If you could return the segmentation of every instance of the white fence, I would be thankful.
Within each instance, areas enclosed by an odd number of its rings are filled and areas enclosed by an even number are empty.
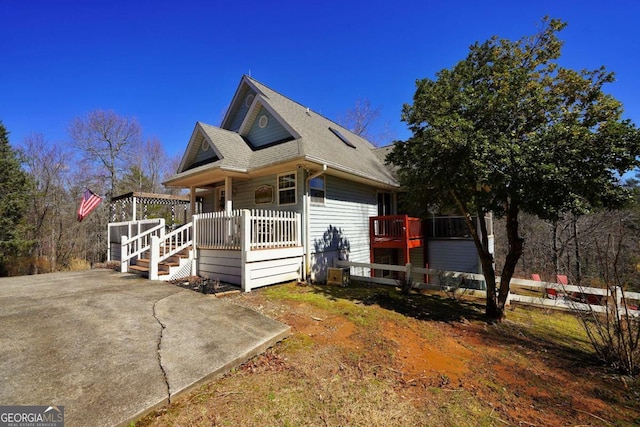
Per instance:
[[[508,298],[508,304],[512,302],[563,310],[590,310],[596,312],[605,312],[609,310],[620,315],[640,316],[640,293],[624,291],[618,287],[606,288],[597,288],[569,285],[515,278],[511,278],[511,291]],[[465,292],[480,297],[486,297],[486,286],[483,275],[470,273],[446,271],[414,267],[410,264],[402,265],[395,265],[368,263],[361,263],[346,261],[336,261],[337,267],[360,268],[400,272],[403,277],[415,278],[418,274],[429,279],[425,282],[413,280],[413,288]],[[351,274],[352,278],[372,283],[397,286],[401,283],[399,279],[395,279],[355,275]],[[516,293],[519,288],[526,288],[539,292],[540,296],[523,295]],[[499,283],[501,277],[496,277],[496,282]],[[473,283],[477,286],[464,286]],[[550,288],[556,291],[549,293]]]
[[[196,247],[207,249],[241,250],[243,247],[249,250],[283,248],[301,246],[301,223],[300,214],[292,212],[259,210],[237,210],[229,212],[223,212],[205,213],[194,216],[195,240]]]

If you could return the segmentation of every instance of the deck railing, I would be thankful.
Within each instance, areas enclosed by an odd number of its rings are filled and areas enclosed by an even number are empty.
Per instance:
[[[209,249],[242,250],[243,230],[248,240],[249,246],[247,250],[281,248],[301,246],[300,225],[300,214],[284,211],[250,210],[237,210],[228,212],[219,212],[199,214],[194,216],[195,238],[196,247]]]
[[[283,211],[251,210],[249,215],[250,229],[250,249],[279,248],[286,247],[301,246],[301,240],[298,232],[300,219],[300,215],[293,212]]]
[[[235,210],[230,212],[211,212],[194,215],[193,219],[195,231],[194,238],[196,247],[211,249],[240,250],[240,229],[242,210]]]
[[[420,218],[414,218],[407,215],[391,215],[389,216],[382,216],[370,217],[370,237],[372,242],[395,241],[408,241],[422,238],[422,230]]]

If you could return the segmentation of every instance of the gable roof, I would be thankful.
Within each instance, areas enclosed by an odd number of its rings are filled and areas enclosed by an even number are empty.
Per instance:
[[[267,86],[248,76],[243,76],[220,127],[197,123],[184,155],[177,175],[169,179],[165,184],[173,186],[185,185],[188,177],[208,171],[220,170],[250,175],[266,168],[294,161],[328,166],[327,174],[336,173],[386,187],[400,187],[394,175],[376,153],[376,148],[368,141],[336,123],[273,90]],[[258,111],[265,111],[278,127],[277,140],[263,145],[253,144],[247,137],[261,115]],[[203,140],[209,140],[217,156],[204,165],[195,162]]]

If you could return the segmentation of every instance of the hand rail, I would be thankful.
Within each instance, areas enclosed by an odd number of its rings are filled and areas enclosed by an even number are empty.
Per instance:
[[[130,238],[127,236],[122,236],[121,247],[121,271],[125,272],[127,268],[129,260],[140,255],[151,248],[151,237],[155,236],[162,238],[164,235],[164,231],[165,225],[163,220],[160,224],[141,233]]]
[[[169,233],[164,236],[164,240],[160,244],[160,258],[155,262],[161,262],[168,258],[192,245],[193,239],[193,223],[190,222]]]

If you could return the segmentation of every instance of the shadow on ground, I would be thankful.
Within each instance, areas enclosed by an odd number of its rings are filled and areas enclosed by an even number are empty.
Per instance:
[[[473,302],[465,301],[433,295],[414,293],[403,295],[397,288],[389,286],[374,285],[363,283],[355,283],[345,287],[326,285],[317,285],[313,286],[314,291],[330,299],[345,299],[366,305],[377,305],[385,309],[394,311],[405,316],[421,320],[439,321],[443,322],[480,321],[485,320],[484,313],[484,306]]]
[[[345,299],[364,305],[375,305],[418,320],[443,322],[452,324],[462,322],[482,322],[483,326],[480,332],[484,340],[497,346],[511,346],[525,348],[529,351],[539,351],[548,352],[558,356],[555,360],[558,368],[572,370],[597,365],[598,361],[594,359],[593,353],[585,349],[585,343],[567,339],[566,334],[558,335],[551,329],[539,330],[525,324],[511,321],[508,312],[505,322],[487,325],[484,304],[436,295],[416,293],[405,295],[396,287],[359,283],[353,283],[346,287],[327,285],[312,285],[313,291],[331,300]]]

